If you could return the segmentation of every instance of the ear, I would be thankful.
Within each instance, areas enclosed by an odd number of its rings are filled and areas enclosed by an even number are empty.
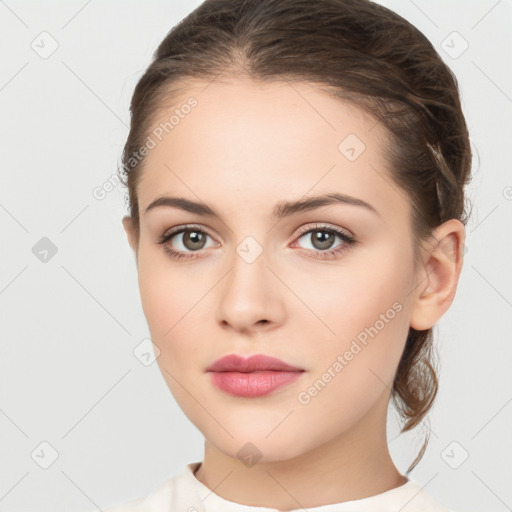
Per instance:
[[[137,257],[138,245],[138,239],[133,219],[129,216],[125,216],[122,220],[123,226],[127,236],[128,242],[131,247],[134,251]]]
[[[410,326],[417,330],[426,330],[435,325],[448,309],[454,299],[459,278],[463,263],[465,236],[465,227],[458,219],[450,219],[441,225],[434,231],[432,240],[428,242],[422,261],[421,267],[418,271],[411,311]]]

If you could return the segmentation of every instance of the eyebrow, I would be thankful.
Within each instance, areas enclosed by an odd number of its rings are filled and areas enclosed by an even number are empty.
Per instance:
[[[323,195],[314,196],[299,200],[287,202],[288,201],[282,201],[276,204],[273,211],[273,218],[280,219],[299,213],[310,211],[323,206],[341,203],[365,208],[377,215],[380,216],[379,212],[370,204],[358,198],[339,193],[331,193]],[[174,197],[164,196],[158,198],[149,204],[145,211],[146,213],[152,209],[159,207],[176,207],[188,212],[204,216],[221,217],[216,211],[204,203],[195,202],[191,200],[181,197]]]

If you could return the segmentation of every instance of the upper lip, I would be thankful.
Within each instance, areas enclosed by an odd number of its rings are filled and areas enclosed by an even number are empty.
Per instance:
[[[255,371],[263,371],[267,370],[282,371],[292,371],[297,372],[304,371],[303,369],[289,365],[279,359],[269,356],[261,354],[254,355],[247,358],[242,357],[236,354],[230,354],[219,359],[207,368],[206,371],[215,372],[226,372],[230,371],[247,373]]]

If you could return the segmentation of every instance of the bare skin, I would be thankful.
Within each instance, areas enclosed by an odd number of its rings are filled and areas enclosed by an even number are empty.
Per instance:
[[[279,83],[263,85],[239,78],[209,84],[192,82],[170,111],[193,95],[199,103],[147,156],[138,189],[141,218],[139,237],[129,216],[122,221],[136,258],[142,304],[154,344],[161,353],[157,360],[167,384],[184,413],[205,436],[205,457],[195,477],[222,498],[242,504],[290,510],[359,499],[391,490],[407,481],[391,460],[386,437],[386,417],[392,384],[410,326],[420,330],[431,328],[440,319],[453,301],[462,265],[465,226],[454,218],[440,226],[422,248],[422,264],[415,269],[408,197],[391,181],[381,149],[387,137],[384,127],[356,107],[336,99],[310,85]],[[259,399],[230,396],[212,385],[206,369],[214,360],[231,353],[243,355],[268,354],[305,370],[298,380]],[[271,218],[275,204],[335,192],[361,199],[377,210],[338,202],[278,219]],[[204,247],[199,250],[180,232],[165,245],[192,258],[173,259],[157,241],[172,228],[185,225],[206,231]],[[169,205],[144,210],[160,196],[182,197],[209,205],[220,217],[198,215]],[[353,236],[358,243],[352,246],[335,234],[331,250],[340,250],[335,255],[322,259],[323,246],[314,243],[310,229],[323,232],[331,227]],[[338,146],[351,133],[366,146],[352,162]],[[377,330],[337,372],[334,365],[372,325]],[[262,254],[249,263],[236,250],[240,245],[253,254],[259,248]],[[256,463],[249,465],[238,453],[248,449]],[[325,385],[318,392],[310,389],[321,379]]]

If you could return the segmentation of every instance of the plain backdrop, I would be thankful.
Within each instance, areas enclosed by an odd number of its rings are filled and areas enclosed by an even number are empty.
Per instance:
[[[199,5],[200,1],[90,1],[45,2],[8,0],[0,2],[0,141],[1,147],[0,230],[0,511],[92,511],[148,494],[156,485],[203,456],[203,437],[177,406],[155,363],[146,367],[138,356],[149,333],[140,303],[135,261],[120,222],[125,212],[125,189],[121,186],[110,187],[128,131],[130,96],[159,42],[177,22]],[[456,299],[435,330],[441,368],[439,393],[424,429],[432,429],[427,454],[411,474],[437,500],[458,512],[512,510],[512,372],[512,283],[511,260],[512,180],[510,153],[512,143],[511,0],[399,0],[380,2],[407,18],[427,36],[457,76],[474,152],[473,181],[467,192],[475,207],[467,231],[467,252]],[[404,472],[419,450],[424,430],[400,436],[396,414],[389,408],[389,440],[391,453],[400,471]]]

